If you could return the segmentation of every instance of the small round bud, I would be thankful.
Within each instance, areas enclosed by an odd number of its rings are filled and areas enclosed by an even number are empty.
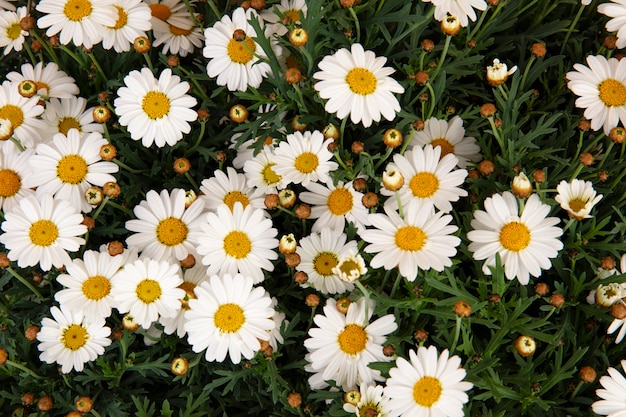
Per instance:
[[[608,308],[621,300],[622,290],[621,285],[617,283],[610,283],[605,285],[600,284],[597,288],[594,297],[596,304],[602,307]]]
[[[538,183],[542,183],[546,180],[546,176],[545,171],[544,171],[540,169],[536,169],[538,170],[533,171],[532,176],[534,181],[535,181]]]
[[[336,305],[337,311],[343,314],[346,314],[348,310],[351,303],[350,299],[346,297],[341,297],[343,298],[338,299],[336,303]]]
[[[31,325],[26,328],[25,333],[25,338],[30,341],[32,341],[36,340],[37,336],[38,332],[39,334],[40,328],[35,325]]]
[[[251,6],[251,1],[249,0],[244,0],[240,5],[244,10],[248,10]]]
[[[549,292],[549,285],[544,282],[539,282],[541,283],[537,283],[534,288],[536,294],[543,297],[544,296],[546,296]]]
[[[489,297],[489,302],[493,304],[496,304],[500,303],[501,299],[501,297],[500,295],[496,293],[492,293]]]
[[[415,82],[419,85],[424,85],[428,82],[429,78],[429,74],[425,71],[421,70],[415,74]]]
[[[291,253],[285,255],[285,261],[286,265],[293,268],[297,267],[300,263],[301,262],[301,258],[299,254],[297,253]]]
[[[598,180],[602,182],[603,182],[607,181],[609,177],[609,173],[605,170],[600,170],[597,175]]]
[[[419,94],[418,98],[420,101],[420,102],[424,103],[429,101],[430,97],[428,93],[422,93],[420,94]]]
[[[101,204],[104,198],[104,194],[101,188],[96,186],[92,186],[85,190],[85,198],[88,204],[95,206],[97,206]]]
[[[357,155],[363,152],[364,150],[364,146],[363,142],[359,141],[354,141],[351,146],[351,151]]]
[[[578,122],[578,129],[584,132],[589,131],[591,127],[591,122],[588,120],[582,120]]]
[[[175,357],[171,362],[170,367],[170,371],[176,376],[180,376],[185,375],[188,371],[189,367],[189,363],[187,359],[183,357]]]
[[[110,256],[115,256],[123,253],[124,251],[124,246],[122,242],[118,241],[113,241],[108,243],[107,248],[107,252],[108,252]]]
[[[5,364],[8,359],[8,353],[6,349],[2,348],[0,348],[0,366]]]
[[[549,298],[549,301],[552,306],[556,308],[559,308],[563,306],[565,302],[565,298],[564,298],[563,294],[554,293],[556,294],[552,294]]]
[[[533,337],[524,335],[521,335],[516,339],[515,344],[515,349],[521,356],[526,357],[530,356],[534,354],[536,350],[536,343]]]
[[[611,270],[615,269],[616,265],[616,260],[611,256],[606,256],[601,259],[601,265],[600,263],[601,268],[605,269],[606,270]]]
[[[383,186],[390,191],[396,191],[400,189],[404,184],[404,178],[400,172],[395,168],[391,168],[383,172],[382,179]]]
[[[226,152],[222,151],[217,151],[215,155],[215,157],[217,161],[222,163],[226,161],[227,160],[227,156]]]
[[[305,29],[301,28],[295,28],[290,31],[288,36],[289,40],[294,46],[299,47],[303,46],[307,44],[309,38],[308,33]]]
[[[125,330],[127,330],[132,332],[138,329],[140,324],[135,321],[134,317],[129,314],[127,314],[123,317],[122,322],[122,324]]]
[[[623,320],[626,316],[626,306],[623,301],[619,302],[618,302],[612,305],[610,311],[612,316],[616,319]]]
[[[590,366],[585,366],[580,369],[579,374],[580,377],[583,382],[590,383],[595,381],[597,375],[595,369]]]
[[[608,35],[604,37],[603,42],[603,46],[608,49],[611,50],[616,49],[617,45],[616,46],[617,41],[617,37],[614,35]]]
[[[422,343],[424,342],[428,339],[429,335],[427,331],[423,329],[418,329],[420,330],[415,331],[413,335],[413,339],[418,343]]]
[[[193,254],[189,253],[184,259],[180,261],[180,264],[182,268],[186,268],[187,269],[192,268],[195,266],[196,262],[195,256]]]
[[[192,190],[187,190],[185,193],[185,208],[189,208],[198,198],[197,194]]]
[[[108,107],[102,105],[98,105],[93,108],[92,113],[93,120],[97,123],[101,123],[99,124],[105,123],[110,119],[111,115],[111,113]]]
[[[50,46],[54,47],[58,47],[59,43],[59,37],[55,35],[48,37],[48,41],[50,45]]]
[[[287,401],[290,407],[295,408],[301,407],[300,406],[302,402],[302,399],[300,394],[296,392],[293,392],[288,395]]]
[[[277,194],[268,194],[265,196],[264,203],[265,207],[270,210],[273,210],[277,208],[279,204],[279,195]]]
[[[39,398],[37,402],[37,406],[40,411],[48,411],[52,408],[54,404],[54,399],[53,401],[52,397],[46,395]]]
[[[10,261],[7,253],[0,253],[0,268],[6,268],[10,266]]]
[[[172,55],[168,57],[167,62],[168,67],[173,68],[179,66],[180,62],[180,60],[178,56],[176,55]]]
[[[35,39],[31,41],[31,49],[35,52],[37,53],[41,51],[43,47],[43,46],[40,41],[39,41]]]
[[[363,205],[367,208],[372,208],[377,206],[378,204],[378,196],[373,192],[368,192],[363,195],[363,196],[361,200]]]
[[[472,308],[471,308],[470,304],[465,301],[462,300],[456,301],[453,306],[453,310],[455,314],[459,317],[465,318],[470,316],[472,312]]]
[[[618,126],[611,129],[609,135],[609,139],[614,142],[620,144],[624,143],[624,142],[626,138],[626,129]]]
[[[26,405],[30,405],[34,404],[35,398],[34,394],[31,392],[26,392],[21,396],[21,400],[22,404]]]
[[[25,31],[29,31],[35,27],[35,19],[31,16],[26,16],[22,18],[21,17],[19,25],[21,29]]]
[[[423,39],[421,42],[421,46],[424,51],[425,52],[429,53],[430,51],[431,53],[434,48],[434,43],[432,40],[428,39]]]
[[[546,48],[545,44],[541,43],[533,43],[531,47],[531,54],[536,57],[539,58],[545,56],[546,52]]]
[[[210,113],[208,110],[204,109],[199,109],[197,112],[198,116],[198,120],[201,122],[205,122],[209,119],[210,115]]]
[[[387,129],[384,133],[383,137],[383,141],[386,146],[390,148],[396,148],[401,145],[403,140],[403,135],[398,129],[392,128],[391,129]]]
[[[581,154],[579,159],[581,164],[585,166],[589,166],[593,164],[594,160],[594,158],[592,154],[587,152]]]
[[[5,141],[9,139],[13,136],[14,131],[13,126],[10,120],[4,118],[0,118],[0,141]]]
[[[339,131],[338,127],[332,124],[328,124],[323,130],[322,132],[325,139],[329,139],[330,138],[334,140],[338,140],[340,132]]]
[[[150,50],[151,46],[150,40],[146,37],[144,36],[140,36],[136,38],[135,37],[133,44],[134,49],[137,53],[141,54],[145,54],[146,53]]]
[[[106,91],[102,91],[98,93],[97,98],[100,103],[107,103],[109,100],[110,96],[108,92]]]
[[[65,417],[83,417],[83,413],[82,413],[78,411],[74,410],[67,413]]]
[[[395,354],[395,349],[393,345],[389,344],[388,344],[384,346],[383,347],[383,354],[387,357],[393,357]]]
[[[477,44],[476,40],[472,39],[470,39],[467,44],[467,46],[471,49],[475,48]]]
[[[302,74],[300,70],[298,68],[292,67],[293,68],[288,68],[285,72],[285,79],[288,84],[292,84],[299,83],[302,79]]]
[[[514,178],[512,184],[512,190],[513,194],[514,194],[520,198],[524,198],[528,197],[531,193],[533,188],[531,183],[526,175],[522,171],[516,176]]]
[[[37,92],[37,87],[34,81],[28,80],[24,80],[19,83],[17,88],[19,93],[22,97],[29,98],[33,97]]]
[[[367,189],[367,181],[363,178],[357,178],[355,179],[354,179],[352,184],[355,191],[360,192],[366,191]]]
[[[114,159],[117,155],[117,150],[115,146],[111,144],[106,144],[101,146],[100,151],[100,156],[102,160],[106,161],[110,161]]]
[[[175,160],[173,166],[174,171],[178,174],[184,174],[186,173],[190,170],[191,166],[190,161],[186,158],[182,157]]]
[[[487,118],[492,117],[494,116],[497,110],[496,109],[495,105],[491,103],[486,103],[481,106],[480,111],[480,115]]]
[[[502,120],[499,118],[495,118],[494,121],[494,126],[499,129],[500,128],[502,127]]]
[[[238,28],[233,31],[232,38],[233,39],[238,42],[245,41],[247,36],[245,31],[242,29]]]
[[[304,203],[301,203],[296,207],[294,211],[296,215],[299,219],[306,219],[310,217],[312,208],[308,204]]]
[[[493,162],[489,160],[484,160],[479,163],[478,168],[479,173],[484,176],[487,176],[494,172],[495,166]]]
[[[282,236],[279,242],[279,252],[283,254],[287,254],[294,253],[297,247],[297,242],[292,232],[290,234]]]
[[[260,11],[265,8],[266,4],[265,0],[250,0],[251,7],[258,11]]]
[[[230,108],[229,115],[231,120],[236,123],[242,123],[247,120],[249,113],[246,107],[240,104],[236,104]]]
[[[350,390],[344,394],[344,402],[350,404],[356,407],[361,400],[361,395],[359,391],[357,390]]]
[[[497,6],[500,2],[500,0],[487,0],[487,3],[491,6]]]
[[[110,198],[116,198],[120,195],[121,191],[121,189],[118,183],[113,181],[109,181],[105,183],[103,187],[103,191],[104,195]]]
[[[456,16],[451,16],[449,15],[443,19],[442,19],[440,27],[443,33],[449,36],[454,36],[458,34],[461,28],[461,23]]]
[[[305,302],[308,307],[314,308],[318,306],[320,302],[320,297],[316,294],[308,294],[305,299]]]
[[[87,413],[91,411],[93,406],[93,403],[91,398],[87,396],[80,396],[76,401],[75,405],[77,410],[82,413]]]
[[[303,271],[297,271],[294,275],[294,280],[297,284],[302,285],[304,285],[308,280],[308,275]]]
[[[290,208],[295,204],[296,200],[296,196],[295,192],[289,189],[284,189],[279,191],[278,196],[280,205],[285,208]]]
[[[291,126],[293,130],[298,131],[302,131],[306,130],[307,126],[307,124],[303,123],[300,122],[300,117],[301,116],[297,115],[292,118],[291,122]]]
[[[332,140],[334,141],[329,141],[327,145],[327,150],[332,153],[336,152],[338,150],[338,146],[336,141]],[[346,161],[346,165],[349,166],[348,161]]]

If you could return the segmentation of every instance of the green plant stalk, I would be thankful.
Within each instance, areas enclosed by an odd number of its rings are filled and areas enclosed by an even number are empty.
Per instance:
[[[435,70],[430,80],[434,80],[437,76],[441,70],[442,66],[443,68],[443,63],[447,55],[451,41],[452,37],[453,36],[447,35],[443,50],[442,51],[439,61]]]
[[[110,198],[109,196],[105,196],[103,200],[96,210],[92,216],[92,220],[96,220],[99,215],[104,207],[109,202]]]
[[[31,290],[32,293],[36,295],[39,299],[43,299],[44,298],[38,290],[30,283],[16,271],[10,266],[9,265],[6,269],[11,275],[17,279],[24,285]]]
[[[581,4],[577,13],[574,19],[569,27],[565,37],[559,54],[561,55],[563,54],[568,41],[572,33],[574,28],[578,22],[586,6]]]
[[[20,370],[27,373],[32,377],[39,380],[45,379],[45,378],[37,374],[28,368],[22,365],[11,360],[6,360],[5,365],[7,365]]]
[[[353,7],[349,7],[348,10],[350,14],[354,21],[356,30],[356,42],[360,44],[360,24],[359,19],[355,12]]]

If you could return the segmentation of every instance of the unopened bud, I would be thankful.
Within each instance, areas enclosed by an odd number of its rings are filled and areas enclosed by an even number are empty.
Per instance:
[[[150,40],[146,37],[145,36],[141,36],[134,39],[133,46],[135,51],[140,54],[144,54],[148,52],[150,50],[151,46]]]
[[[515,342],[515,349],[521,356],[526,357],[530,356],[534,354],[536,350],[536,343],[534,339],[530,336],[522,335],[517,338]]]
[[[533,188],[531,183],[526,175],[522,171],[516,176],[514,178],[512,184],[512,192],[520,198],[525,198],[529,196]]]
[[[173,166],[174,171],[179,174],[183,174],[187,173],[190,169],[191,168],[190,161],[186,158],[182,157],[175,160]]]
[[[280,190],[278,196],[280,205],[285,208],[290,208],[295,204],[296,200],[296,196],[295,192],[289,189],[282,189],[284,190]]]
[[[171,362],[170,366],[170,370],[174,375],[179,376],[185,375],[188,371],[189,365],[189,363],[187,359],[183,357],[175,357]]]
[[[318,306],[320,301],[320,297],[316,294],[308,294],[306,297],[305,301],[306,305],[312,308],[314,308]]]
[[[458,34],[461,28],[461,23],[457,17],[449,15],[443,19],[442,19],[440,27],[443,33],[449,36],[454,36]]]
[[[282,236],[279,242],[279,252],[285,254],[295,253],[297,246],[297,242],[292,232],[290,234]]]
[[[393,128],[387,129],[384,133],[383,137],[383,141],[386,146],[390,148],[396,148],[402,144],[403,138],[402,133],[398,129]]]
[[[391,168],[383,172],[382,179],[383,186],[390,191],[396,191],[400,189],[404,184],[404,178],[400,172],[395,168]]]
[[[240,104],[235,104],[237,105],[232,106],[229,112],[230,119],[234,122],[237,123],[242,123],[247,120],[249,112],[248,111],[246,107]]]
[[[299,47],[303,46],[307,44],[309,38],[308,33],[305,29],[301,28],[293,28],[289,33],[288,37],[293,46]]]
[[[95,186],[90,186],[85,192],[85,198],[88,204],[96,206],[101,204],[104,198],[104,194],[102,188]]]

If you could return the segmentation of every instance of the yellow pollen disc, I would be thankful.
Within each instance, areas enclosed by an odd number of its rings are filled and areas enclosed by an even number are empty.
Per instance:
[[[395,240],[396,246],[405,251],[409,251],[414,252],[421,250],[426,242],[427,237],[423,230],[417,227],[413,226],[404,226],[399,228],[396,232],[395,236]]]
[[[346,354],[353,355],[360,353],[365,349],[367,340],[367,335],[363,327],[355,324],[348,324],[338,336],[338,342],[341,350]]]
[[[361,417],[368,417],[372,416],[377,417],[381,415],[381,411],[382,411],[378,405],[373,403],[369,403],[362,405],[359,407],[359,411],[358,416]]]
[[[570,209],[575,213],[577,213],[584,209],[586,206],[587,201],[584,201],[578,198],[577,198],[570,201],[569,204]]]
[[[77,129],[81,133],[82,129],[80,122],[76,118],[70,117],[64,117],[59,120],[57,126],[58,132],[62,133],[67,136],[68,131],[73,128]]]
[[[49,220],[38,220],[31,225],[29,231],[29,238],[32,243],[37,246],[41,246],[46,247],[51,245],[55,242],[58,237],[58,229],[55,223]]]
[[[313,267],[315,271],[319,274],[323,276],[329,276],[333,275],[332,269],[338,264],[338,260],[336,255],[330,252],[319,252],[313,260]]]
[[[276,164],[274,163],[269,163],[263,168],[262,173],[263,179],[266,184],[269,185],[275,184],[281,181],[282,177],[275,172],[272,167]]]
[[[238,41],[231,38],[227,46],[227,53],[233,63],[234,62],[240,64],[246,64],[253,59],[253,54],[256,48],[255,43],[252,38],[247,36],[243,41]]]
[[[429,172],[420,172],[411,178],[409,183],[409,187],[415,197],[423,198],[427,198],[432,196],[438,191],[439,187],[439,181],[437,177],[433,174]]]
[[[24,114],[21,108],[17,106],[11,104],[7,104],[0,108],[0,119],[6,119],[10,121],[13,129],[17,129],[24,121]]]
[[[0,169],[0,197],[8,198],[13,196],[17,194],[21,188],[21,178],[15,171],[8,169]]]
[[[170,17],[172,13],[170,8],[168,6],[161,4],[152,4],[148,7],[150,7],[152,16],[157,18],[163,21],[165,21]]]
[[[421,406],[429,408],[438,402],[442,393],[442,387],[441,383],[436,377],[425,376],[416,382],[413,388],[413,397],[415,402]]]
[[[602,102],[608,106],[622,106],[626,105],[626,86],[619,81],[612,79],[607,79],[599,84],[598,89],[599,93],[599,97]]]
[[[161,296],[162,292],[161,287],[158,281],[147,278],[139,283],[136,288],[136,294],[138,299],[146,304],[150,304],[156,300]]]
[[[185,295],[181,301],[182,307],[182,309],[188,310],[189,308],[189,300],[197,298],[194,291],[196,284],[193,283],[188,281],[184,281],[179,287],[185,291]]]
[[[125,10],[121,7],[117,5],[113,6],[117,9],[118,15],[115,25],[110,28],[115,30],[120,29],[127,25],[128,19],[128,15]]]
[[[41,81],[34,81],[37,91],[43,90],[45,91],[44,95],[47,95],[50,90],[50,86],[46,83]]]
[[[90,338],[88,334],[86,329],[82,326],[77,324],[71,324],[68,328],[63,330],[62,333],[61,341],[65,348],[74,351],[78,350],[84,346]]]
[[[509,222],[500,229],[499,240],[502,246],[506,249],[513,252],[518,252],[526,248],[530,244],[531,238],[530,230],[528,228],[524,223],[518,222]]]
[[[309,174],[317,169],[319,162],[317,155],[311,152],[304,152],[297,156],[295,160],[295,168],[300,172],[305,174]]]
[[[223,249],[227,255],[234,258],[239,259],[245,258],[250,252],[252,247],[251,242],[247,234],[243,232],[239,231],[231,231],[224,239]]]
[[[111,285],[110,281],[105,276],[96,275],[89,278],[83,282],[82,287],[82,293],[90,300],[96,301],[101,299],[105,297],[109,294],[111,289]]]
[[[448,154],[454,154],[455,148],[449,141],[444,138],[439,138],[431,141],[430,144],[434,147],[438,146],[441,148],[440,159],[447,155]]]
[[[194,28],[184,29],[173,25],[169,25],[169,29],[172,34],[176,36],[187,36],[191,34],[193,29]]]
[[[217,310],[214,315],[214,325],[223,333],[233,333],[238,331],[242,327],[245,322],[245,317],[243,309],[239,305],[232,303],[225,304],[222,304]]]
[[[19,23],[14,23],[8,27],[6,31],[6,35],[9,39],[14,40],[18,39],[21,35],[21,31],[22,31],[20,26]]]
[[[170,100],[167,95],[161,92],[157,91],[149,91],[144,97],[142,101],[142,108],[148,117],[153,120],[159,119],[165,116],[169,113],[170,109]]]
[[[92,11],[92,6],[90,0],[68,0],[65,5],[63,11],[65,15],[69,20],[77,22],[82,20],[82,19],[91,15]]]
[[[335,188],[329,195],[327,200],[327,204],[329,209],[331,213],[338,216],[347,214],[352,208],[353,206],[353,197],[349,190],[342,188]]]
[[[188,234],[188,226],[181,220],[174,217],[168,217],[167,219],[161,220],[157,226],[156,231],[157,240],[162,244],[166,246],[175,246],[184,242]]]
[[[84,158],[79,155],[73,154],[63,156],[58,163],[56,173],[58,178],[65,183],[76,185],[84,181],[88,172],[88,166]]]
[[[239,191],[234,191],[227,193],[224,197],[223,202],[229,207],[232,212],[236,202],[240,202],[244,209],[249,203],[249,199],[247,195]]]
[[[296,22],[300,20],[300,10],[297,10],[292,9],[288,10],[284,13],[285,17],[288,17],[291,22]]]
[[[349,71],[345,79],[351,91],[356,94],[365,96],[374,93],[376,90],[377,84],[377,80],[374,74],[369,70],[365,68],[360,68],[356,67]]]
[[[341,272],[346,274],[346,275],[350,276],[353,271],[357,272],[358,274],[360,271],[360,265],[356,262],[352,260],[347,260],[342,262],[339,268]]]

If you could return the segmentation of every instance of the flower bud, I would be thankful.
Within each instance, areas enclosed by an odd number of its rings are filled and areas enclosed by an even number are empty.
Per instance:
[[[442,19],[440,27],[443,33],[449,36],[454,36],[458,34],[461,28],[461,23],[456,16],[451,16],[449,15],[443,19]]]
[[[101,188],[96,186],[92,186],[85,190],[85,198],[88,204],[92,205],[97,206],[101,204],[104,198],[104,194]]]
[[[383,186],[390,191],[396,191],[400,189],[404,184],[404,178],[400,172],[400,171],[395,168],[389,168],[383,172],[382,179]]]
[[[418,343],[422,343],[427,340],[429,335],[427,331],[423,329],[418,329],[420,330],[415,331],[413,335],[414,340]]]
[[[534,56],[538,58],[545,56],[546,52],[546,48],[545,44],[539,43],[533,43],[531,47],[531,54]]]
[[[93,108],[92,113],[93,120],[97,123],[101,123],[99,124],[105,123],[110,119],[111,113],[108,107],[102,105],[98,105]]]
[[[306,283],[308,280],[308,275],[303,271],[299,271],[294,274],[294,280],[297,284],[302,285],[306,284]]]
[[[514,178],[512,184],[512,190],[513,194],[514,194],[520,198],[525,198],[529,196],[533,188],[531,183],[526,175],[522,171],[516,176]]]
[[[7,253],[0,253],[0,268],[4,269],[10,266],[10,261]]]
[[[323,130],[322,132],[325,139],[333,138],[331,139],[336,140],[339,138],[339,130],[336,126],[332,124],[328,124]]]
[[[290,208],[295,204],[296,200],[296,196],[295,192],[289,189],[282,189],[284,190],[280,190],[278,196],[280,205],[285,208]]]
[[[316,294],[308,294],[306,297],[305,301],[306,305],[312,308],[314,308],[318,306],[320,301],[320,297]]]
[[[4,141],[9,139],[12,137],[13,133],[13,128],[12,124],[9,119],[0,118],[0,141]]]
[[[279,204],[279,195],[277,194],[268,194],[265,196],[264,203],[265,207],[269,210],[273,210],[277,208]]]
[[[300,121],[300,117],[301,116],[297,115],[292,118],[291,122],[291,126],[293,130],[298,131],[302,131],[306,130],[307,126],[305,123],[301,123]]]
[[[174,171],[178,174],[183,174],[187,173],[190,169],[191,167],[190,162],[187,158],[181,157],[182,158],[177,158],[174,162],[173,167]]]
[[[135,331],[139,328],[139,324],[135,321],[134,317],[129,314],[127,314],[123,317],[122,322],[122,324],[125,330],[131,331]]]
[[[184,259],[180,261],[181,267],[187,269],[192,268],[195,266],[196,262],[195,256],[193,254],[189,253]]]
[[[428,53],[431,52],[434,48],[434,43],[432,40],[428,39],[423,39],[420,44],[423,50]]]
[[[620,284],[616,283],[610,283],[606,285],[599,284],[597,288],[595,294],[595,300],[596,304],[602,307],[608,308],[616,303],[621,300],[622,296],[622,289]]]
[[[583,382],[590,383],[595,381],[597,374],[595,370],[595,369],[590,366],[585,366],[580,369],[579,374],[580,377]]]
[[[197,199],[198,197],[194,190],[187,190],[185,193],[185,208],[189,208]]]
[[[301,258],[299,254],[295,252],[294,253],[290,253],[285,255],[285,262],[288,266],[293,268],[297,267],[300,263],[301,262]]]
[[[6,349],[2,348],[0,348],[0,366],[4,365],[8,359],[8,353]]]
[[[494,104],[490,103],[486,103],[481,106],[480,111],[480,116],[488,118],[488,117],[492,117],[494,116],[496,112],[496,108]]]
[[[620,300],[620,301],[612,305],[610,311],[612,316],[616,319],[622,320],[622,319],[626,318],[626,305],[623,300]]]
[[[465,318],[470,316],[472,312],[472,308],[471,308],[470,304],[465,301],[462,300],[456,301],[453,306],[453,310],[454,312],[458,317]]]
[[[279,242],[279,252],[284,254],[295,253],[297,246],[297,242],[292,232],[290,234],[282,236]]]
[[[234,122],[237,123],[243,123],[248,117],[249,112],[248,111],[246,107],[240,104],[235,104],[237,105],[232,106],[229,112],[230,119]]]
[[[481,175],[486,176],[490,175],[494,171],[495,167],[494,163],[492,161],[488,160],[482,160],[478,165],[478,170]]]
[[[179,376],[185,375],[188,371],[189,365],[189,363],[187,359],[183,357],[175,357],[171,362],[170,366],[170,370],[174,375]]]
[[[308,41],[308,37],[309,39],[308,33],[305,29],[301,28],[293,28],[289,33],[288,37],[293,46],[299,47],[304,46]]]
[[[533,179],[538,183],[542,183],[546,180],[546,176],[545,171],[544,171],[540,169],[536,169],[532,174]]]
[[[310,217],[312,208],[308,204],[304,203],[301,203],[296,207],[294,211],[296,215],[299,219],[306,219]]]
[[[145,36],[141,36],[134,39],[133,46],[135,51],[140,54],[144,54],[148,52],[150,50],[151,46],[150,40],[146,37]]]
[[[288,395],[287,401],[290,407],[295,408],[301,407],[300,406],[302,402],[302,399],[300,394],[295,392],[293,392]]]
[[[559,308],[563,306],[565,302],[565,298],[563,294],[562,294],[554,293],[556,294],[552,294],[549,298],[549,301],[552,306],[556,308]]]
[[[111,241],[107,246],[107,251],[110,256],[115,256],[123,253],[124,251],[124,246],[122,242],[118,241]]]
[[[100,151],[100,156],[102,160],[106,161],[110,161],[117,157],[117,150],[115,146],[111,144],[106,144],[101,146]]]
[[[111,181],[109,181],[105,183],[103,187],[103,191],[104,195],[110,198],[116,198],[120,195],[121,191],[120,187],[118,183]]]
[[[544,282],[540,282],[535,285],[535,293],[540,296],[546,296],[549,292],[549,285]]]
[[[536,350],[536,343],[533,337],[524,335],[521,335],[516,339],[515,344],[515,349],[521,356],[526,357],[530,356],[534,354]]]
[[[402,133],[398,129],[393,128],[387,129],[384,133],[383,137],[383,141],[386,146],[390,148],[396,148],[402,144],[403,138]]]
[[[332,272],[342,280],[348,282],[354,282],[367,272],[364,260],[359,254],[353,255],[343,256],[332,270]]]
[[[48,411],[52,408],[54,404],[54,399],[53,401],[52,397],[46,395],[39,398],[38,403],[37,401],[37,406],[39,410],[44,412]]]
[[[22,97],[29,98],[33,97],[37,92],[37,87],[34,81],[28,80],[24,80],[19,83],[17,88],[19,93]]]
[[[352,405],[356,407],[361,400],[361,395],[359,391],[357,390],[350,390],[344,394],[344,402]]]
[[[93,403],[91,398],[87,396],[82,396],[77,399],[75,404],[77,411],[81,412],[82,413],[87,413],[91,411],[93,406]]]
[[[611,129],[609,135],[609,139],[614,142],[620,144],[624,143],[624,142],[626,138],[626,129],[618,126]]]
[[[497,58],[493,60],[493,65],[487,67],[487,72],[486,77],[488,82],[492,87],[496,87],[504,83],[508,78],[511,75],[517,70],[517,66],[514,66],[509,70],[506,64],[502,63]]]
[[[346,314],[348,310],[351,303],[351,300],[347,297],[343,297],[339,299],[338,299],[336,303],[336,305],[337,311],[343,314]]]
[[[366,192],[363,196],[361,200],[364,207],[368,208],[372,208],[377,206],[378,204],[378,196],[373,192]]]
[[[288,84],[292,84],[299,83],[302,79],[302,74],[300,70],[298,68],[292,67],[293,68],[288,68],[285,72],[285,79]]]

